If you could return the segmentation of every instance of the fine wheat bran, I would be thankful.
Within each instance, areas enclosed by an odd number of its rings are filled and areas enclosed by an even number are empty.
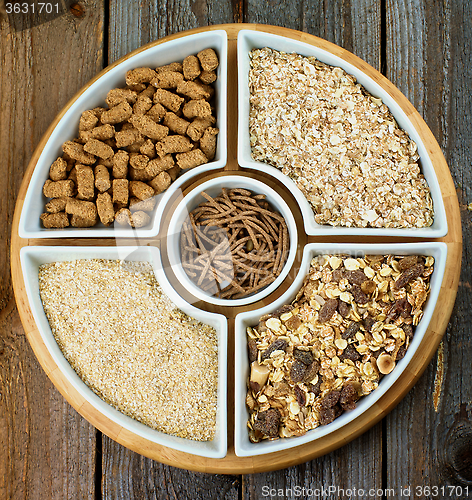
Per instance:
[[[92,259],[46,264],[40,267],[39,278],[41,299],[54,336],[65,357],[84,382],[101,398],[123,413],[153,428],[171,435],[201,441],[213,440],[216,422],[218,361],[216,332],[212,327],[194,320],[177,309],[162,292],[148,263]]]

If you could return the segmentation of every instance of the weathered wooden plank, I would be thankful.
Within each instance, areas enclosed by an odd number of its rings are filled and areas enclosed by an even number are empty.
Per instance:
[[[411,485],[412,489],[426,484],[436,486],[465,484],[472,479],[472,426],[465,418],[472,398],[472,387],[467,381],[471,375],[470,358],[472,354],[469,313],[472,307],[470,291],[471,285],[470,257],[467,247],[472,237],[471,216],[466,206],[472,201],[472,178],[469,167],[472,160],[469,137],[472,124],[470,109],[472,102],[470,93],[463,91],[472,85],[471,53],[472,15],[471,5],[466,2],[425,2],[413,0],[388,0],[386,13],[387,57],[386,65],[387,75],[405,94],[422,114],[438,141],[448,161],[457,189],[461,209],[464,244],[461,280],[453,316],[438,354],[409,395],[387,418],[387,483],[392,487]],[[455,456],[465,468],[457,475],[447,470],[454,461]],[[463,498],[453,491],[452,497]]]
[[[92,498],[95,490],[95,430],[69,406],[48,380],[35,358],[26,340],[15,305],[9,271],[10,228],[17,193],[25,170],[33,150],[53,118],[80,87],[101,69],[103,44],[102,40],[103,10],[100,2],[90,0],[85,15],[79,19],[68,13],[48,23],[15,33],[3,20],[0,36],[1,79],[0,84],[0,141],[2,145],[0,197],[0,385],[0,498]],[[84,39],[88,47],[84,51]]]
[[[426,41],[426,15],[424,2],[407,0],[393,1],[388,0],[386,6],[386,75],[412,102],[419,112],[423,114],[424,96],[424,81]],[[436,65],[441,61],[430,61]]]
[[[344,47],[365,60],[380,70],[380,1],[359,1],[309,2],[276,0],[270,2],[270,7],[256,0],[248,0],[245,21],[279,25],[308,32],[326,39]],[[348,445],[326,456],[305,464],[280,471],[255,475],[243,476],[243,498],[261,498],[263,486],[278,489],[299,487],[313,490],[322,486],[330,486],[344,488],[379,488],[382,483],[382,430],[381,423]],[[324,498],[343,498],[336,490]]]
[[[103,452],[103,498],[117,500],[138,500],[150,498],[171,498],[201,500],[223,499],[228,500],[238,500],[240,481],[238,476],[213,475],[182,470],[155,462],[136,453],[130,451],[110,439],[104,439]]]
[[[110,2],[110,15],[108,53],[109,63],[123,56],[136,48],[149,42],[180,31],[208,25],[237,22],[241,14],[237,2],[229,0],[217,1],[195,0],[183,0],[159,1],[155,2],[147,1],[143,2],[120,0]]]
[[[382,447],[382,424],[380,423],[351,443],[323,457],[301,465],[274,472],[256,474],[243,476],[243,484],[242,499],[255,500],[261,498],[322,498],[328,500],[337,500],[341,498],[360,498],[356,491],[363,489],[367,490],[380,488],[382,483],[381,465]],[[382,496],[371,496],[377,500]]]
[[[328,40],[347,49],[363,59],[377,69],[380,69],[380,0],[334,0],[329,2],[311,1],[272,0],[268,3],[255,0],[248,0],[245,18],[245,22],[254,22],[266,24],[278,25],[307,32]]]
[[[238,477],[198,474],[163,465],[136,454],[103,436],[103,498],[118,499],[165,498],[170,497],[199,499],[224,498],[238,498],[239,482]],[[238,20],[239,11],[237,2],[193,0],[146,2],[126,1],[110,2],[110,12],[108,54],[110,63],[145,43],[179,31],[207,25],[233,22]]]
[[[52,385],[36,361],[24,334],[13,299],[2,310],[0,329],[0,498],[15,498],[88,499],[94,496],[96,451],[95,446],[95,429],[76,413]]]

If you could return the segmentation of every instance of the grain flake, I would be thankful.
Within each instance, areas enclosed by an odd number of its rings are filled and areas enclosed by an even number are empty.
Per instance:
[[[315,58],[275,51],[269,48],[250,51],[251,68],[249,74],[250,102],[249,127],[252,159],[274,165],[293,180],[312,206],[317,224],[351,227],[400,228],[431,226],[433,220],[433,204],[428,185],[420,170],[417,147],[405,131],[400,128],[386,105],[371,95],[350,75],[340,68],[326,65]]]

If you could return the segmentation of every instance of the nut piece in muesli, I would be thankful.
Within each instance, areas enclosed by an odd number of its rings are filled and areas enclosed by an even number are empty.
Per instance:
[[[420,169],[417,147],[406,132],[399,127],[387,106],[370,94],[350,75],[340,68],[326,65],[315,58],[281,52],[268,48],[251,50],[249,79],[250,99],[249,129],[252,159],[274,165],[291,178],[306,197],[314,212],[317,224],[351,227],[400,228],[429,227],[433,221],[433,203],[428,185]]]
[[[313,258],[309,272],[293,303],[261,318],[258,325],[247,329],[250,372],[246,402],[250,415],[248,423],[251,442],[302,435],[320,425],[329,424],[345,411],[354,409],[358,400],[376,389],[382,377],[392,372],[397,362],[404,357],[413,337],[415,329],[421,319],[430,288],[430,279],[434,266],[434,258],[430,256],[367,255],[359,258],[345,255],[321,255]]]

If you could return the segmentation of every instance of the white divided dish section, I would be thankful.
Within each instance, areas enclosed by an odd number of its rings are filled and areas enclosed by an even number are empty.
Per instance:
[[[275,452],[305,444],[335,431],[359,416],[379,400],[398,379],[414,355],[422,341],[430,321],[438,299],[445,268],[448,247],[443,243],[372,244],[365,245],[357,244],[331,243],[309,244],[305,247],[300,270],[295,280],[287,291],[270,305],[258,310],[242,313],[236,316],[235,333],[235,451],[237,456],[245,457]],[[359,400],[355,409],[344,413],[329,424],[309,431],[304,436],[270,440],[264,440],[258,443],[252,443],[249,439],[247,423],[249,416],[245,403],[248,379],[250,370],[247,352],[247,342],[246,329],[257,325],[261,316],[275,311],[286,304],[290,304],[301,287],[310,267],[313,257],[324,254],[343,254],[358,257],[365,255],[414,255],[433,256],[435,260],[433,273],[431,279],[431,288],[423,316],[415,330],[414,336],[404,358],[400,360],[392,372],[384,377],[377,388],[373,392]]]
[[[280,36],[251,30],[241,30],[238,35],[237,53],[238,64],[238,162],[243,167],[268,172],[287,186],[296,198],[302,212],[306,232],[310,235],[359,235],[429,238],[441,237],[447,235],[447,219],[439,185],[430,156],[416,129],[403,110],[384,88],[355,66],[335,55],[316,46]],[[434,221],[430,227],[405,229],[395,228],[368,228],[338,227],[316,224],[312,207],[293,181],[276,168],[252,159],[249,132],[250,93],[248,84],[250,67],[249,53],[254,49],[260,49],[266,47],[289,53],[297,53],[304,56],[312,56],[329,65],[339,67],[355,77],[372,95],[381,98],[390,110],[400,127],[404,129],[417,144],[422,171],[429,185],[434,207]]]
[[[161,260],[159,250],[154,247],[46,247],[23,247],[20,254],[21,265],[31,310],[42,339],[53,359],[70,384],[95,408],[102,414],[120,426],[152,442],[187,453],[213,458],[223,458],[227,452],[227,322],[223,315],[204,312],[186,303],[173,290],[162,271]],[[40,298],[38,273],[40,265],[54,262],[73,261],[79,259],[104,259],[148,262],[152,265],[158,282],[163,291],[176,306],[191,317],[216,328],[218,343],[218,379],[216,429],[215,436],[212,441],[203,442],[177,437],[160,432],[120,412],[105,402],[88,387],[70,365],[62,353],[53,335]]]
[[[223,30],[215,30],[182,37],[147,48],[101,72],[80,94],[65,112],[52,131],[35,167],[22,210],[19,226],[19,234],[21,238],[129,237],[149,237],[157,235],[164,206],[175,191],[190,178],[202,172],[224,167],[226,163],[227,151],[227,33]],[[219,58],[215,88],[216,100],[215,104],[217,121],[216,126],[219,130],[216,154],[213,161],[183,174],[163,193],[157,196],[158,205],[148,225],[139,229],[126,228],[115,223],[108,227],[100,223],[91,228],[44,229],[40,222],[40,215],[45,211],[44,207],[47,200],[42,193],[43,184],[48,179],[50,166],[62,153],[62,144],[78,136],[78,126],[81,114],[86,110],[105,105],[105,99],[109,90],[125,86],[125,75],[128,70],[145,66],[153,68],[182,60],[189,55],[194,55],[206,48],[214,48]]]
[[[291,268],[295,259],[297,251],[297,228],[293,214],[284,200],[276,191],[260,181],[239,175],[229,175],[208,180],[192,190],[180,203],[171,217],[167,237],[168,255],[171,267],[177,278],[184,287],[188,291],[199,300],[222,306],[243,306],[257,301],[270,294],[282,284]],[[256,293],[240,299],[222,299],[205,293],[189,278],[182,266],[180,246],[180,236],[182,225],[191,212],[201,203],[206,201],[201,194],[202,190],[214,198],[221,194],[222,188],[231,189],[240,188],[249,190],[254,194],[266,194],[266,199],[275,210],[284,217],[288,229],[290,241],[290,248],[286,262],[280,275],[270,284]]]

